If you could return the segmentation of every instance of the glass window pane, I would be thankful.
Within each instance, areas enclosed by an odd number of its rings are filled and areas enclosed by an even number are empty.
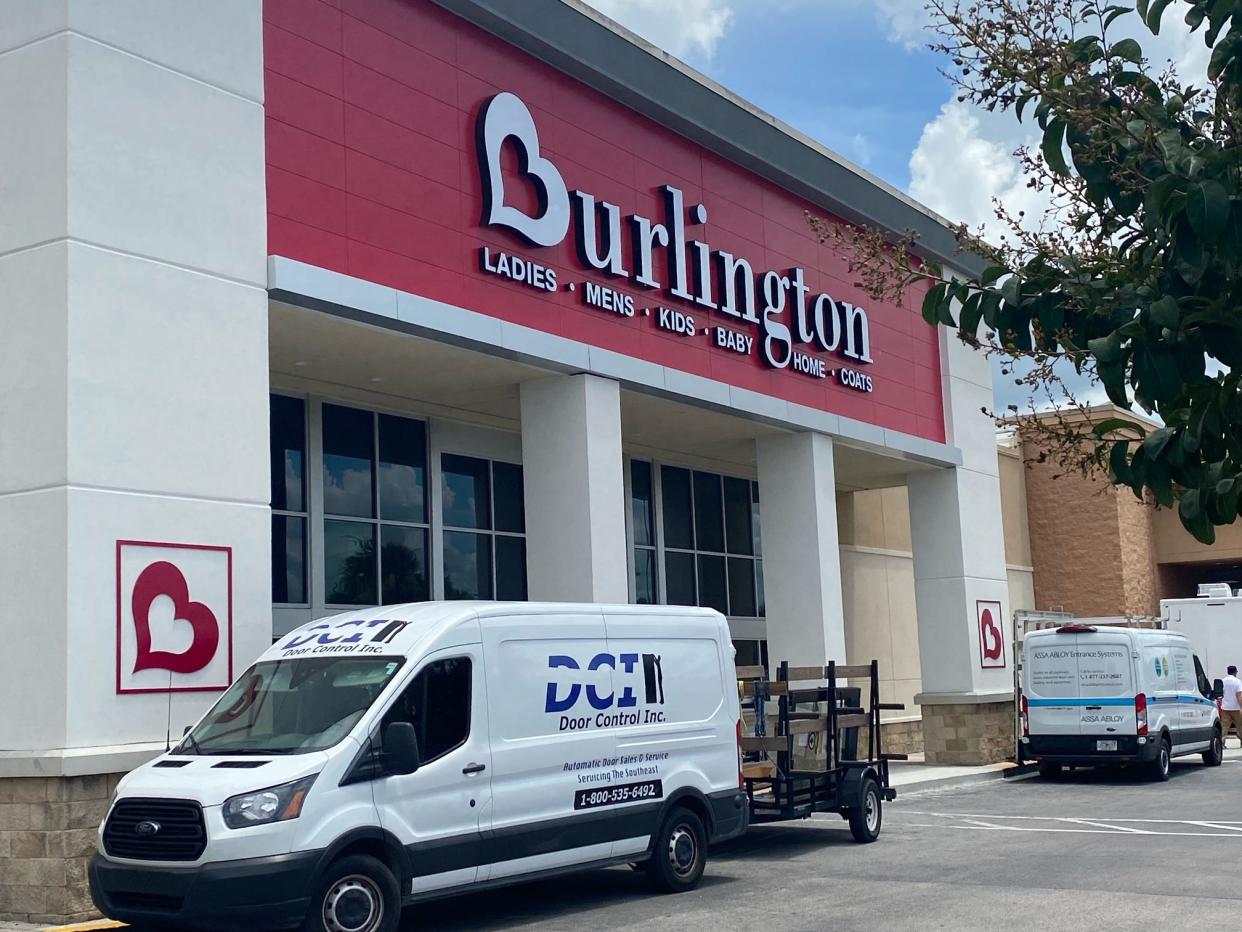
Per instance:
[[[724,477],[724,497],[725,519],[728,552],[736,554],[753,554],[754,540],[751,524],[752,520],[751,483],[747,480]]]
[[[429,581],[429,565],[426,529],[384,524],[381,528],[381,576],[383,604],[426,601],[430,598]]]
[[[647,461],[631,461],[631,502],[633,533],[633,543],[640,546],[654,546],[654,530],[652,492],[652,465]]]
[[[486,460],[444,453],[442,457],[442,515],[444,526],[486,529],[491,529],[489,464]]]
[[[759,486],[758,482],[752,482],[752,529],[754,542],[753,549],[753,553],[757,556],[762,556],[762,547],[760,517]]]
[[[658,604],[658,591],[656,573],[656,552],[652,549],[636,549],[634,553],[635,575],[635,604],[646,605]]]
[[[408,722],[414,726],[417,734],[421,765],[428,764],[464,743],[469,734],[471,715],[471,660],[461,657],[432,662],[424,668],[385,714],[379,734],[392,722]]]
[[[306,563],[305,518],[272,515],[272,603],[306,603]]]
[[[375,525],[369,523],[332,520],[324,520],[324,550],[326,603],[338,605],[377,605],[376,585]]]
[[[322,408],[324,460],[324,510],[325,514],[374,517],[374,436],[374,418],[371,412],[326,404]]]
[[[524,491],[522,466],[513,464],[496,462],[492,464],[493,472],[495,525],[497,530],[521,533],[525,532]]]
[[[693,476],[694,486],[694,511],[696,535],[696,548],[700,550],[724,552],[723,508],[720,476],[696,471]]]
[[[764,593],[763,576],[763,560],[757,560],[755,565],[756,583],[757,616],[762,617],[766,616],[766,609]]]
[[[665,555],[665,573],[667,593],[667,605],[697,605],[694,556],[690,554],[667,551]]]
[[[389,415],[381,414],[379,418],[379,455],[380,507],[381,517],[385,519],[423,523],[427,522],[427,495],[426,478],[427,456],[426,426],[422,421]]]
[[[757,666],[760,662],[759,642],[755,640],[733,640],[733,645],[735,649],[735,666]]]
[[[728,578],[730,614],[736,617],[756,617],[756,607],[754,561],[748,559],[728,558]]]
[[[491,538],[487,535],[452,531],[444,533],[444,593],[446,599],[493,599],[491,547]]]
[[[717,556],[698,555],[699,605],[716,609],[722,613],[728,612],[725,558]]]
[[[306,440],[305,403],[302,399],[274,395],[270,397],[270,441],[271,503],[274,510],[305,511],[305,460]]]
[[[526,543],[524,538],[497,535],[494,539],[494,545],[496,549],[496,599],[506,601],[527,601]]]
[[[666,547],[682,549],[693,549],[694,543],[691,510],[690,471],[685,469],[663,466],[661,470],[664,542]]]

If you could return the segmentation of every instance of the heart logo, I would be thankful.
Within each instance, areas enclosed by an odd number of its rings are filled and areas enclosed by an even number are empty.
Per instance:
[[[991,609],[984,609],[980,618],[981,634],[983,641],[983,654],[985,659],[992,660],[997,660],[1001,658],[1003,649],[1002,633],[994,618]]]
[[[187,583],[181,571],[171,562],[158,561],[145,568],[134,585],[131,604],[136,633],[137,652],[133,670],[160,669],[182,674],[194,673],[206,667],[215,656],[219,642],[219,627],[216,617],[206,605],[190,600]],[[174,619],[189,623],[193,633],[191,645],[181,652],[152,650],[150,610],[153,602],[160,596],[168,596],[174,603]]]
[[[510,228],[535,246],[552,246],[561,242],[567,233],[570,217],[570,206],[567,188],[559,171],[551,162],[541,156],[537,131],[531,113],[522,100],[511,93],[503,92],[490,99],[482,108],[477,125],[477,138],[484,198],[483,224]],[[533,182],[539,198],[540,215],[532,217],[505,203],[504,183],[501,167],[501,148],[509,138],[518,142],[520,171]]]

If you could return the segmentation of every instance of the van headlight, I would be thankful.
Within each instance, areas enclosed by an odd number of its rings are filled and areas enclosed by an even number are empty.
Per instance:
[[[294,819],[300,815],[305,798],[317,775],[312,775],[293,782],[231,797],[223,805],[223,817],[226,825],[233,829]]]

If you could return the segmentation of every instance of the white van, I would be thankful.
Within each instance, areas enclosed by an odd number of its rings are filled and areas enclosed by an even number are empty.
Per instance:
[[[703,874],[708,844],[742,834],[748,823],[747,797],[740,788],[739,707],[727,621],[717,612],[696,608],[451,602],[413,604],[350,612],[309,624],[282,638],[244,673],[174,750],[124,777],[100,831],[100,849],[90,867],[91,894],[103,914],[148,929],[298,927],[319,932],[383,932],[397,928],[401,907],[427,898],[610,863],[642,863],[659,889],[676,892],[694,888]]]
[[[1206,765],[1217,766],[1222,762],[1223,748],[1219,717],[1211,685],[1185,636],[1164,630],[1085,624],[1068,624],[1025,636],[1021,706],[1024,756],[1038,760],[1043,776],[1056,776],[1063,765],[1143,765],[1156,780],[1168,780],[1170,758],[1200,752]]]

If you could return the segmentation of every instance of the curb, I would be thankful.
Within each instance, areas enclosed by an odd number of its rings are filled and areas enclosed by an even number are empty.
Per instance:
[[[925,791],[949,789],[998,782],[1026,780],[1037,773],[1037,766],[1033,764],[1026,764],[979,774],[960,775],[933,779],[895,786],[899,800],[904,797],[920,794]]]

